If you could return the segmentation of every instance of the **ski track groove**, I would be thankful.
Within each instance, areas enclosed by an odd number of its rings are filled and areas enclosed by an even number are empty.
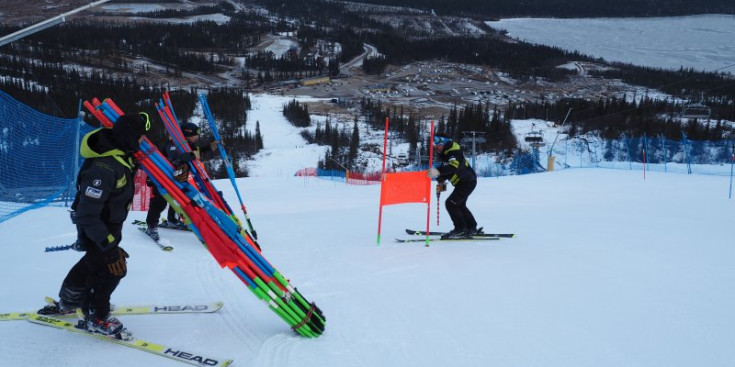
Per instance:
[[[298,341],[292,336],[288,336],[284,334],[277,334],[266,339],[260,349],[255,361],[254,365],[259,366],[292,366],[292,356],[294,349],[297,345]]]
[[[39,349],[50,353],[42,353],[44,365],[53,365],[52,361],[50,356],[64,351],[62,344],[47,344],[42,341],[53,338],[52,330],[49,328],[48,333],[43,333],[42,325],[34,325],[26,321],[4,321],[0,326],[0,335],[3,335],[3,340],[0,344],[0,354],[3,356],[2,361],[2,366],[21,366],[26,364],[30,360],[36,360],[39,355]],[[18,342],[9,343],[10,336],[19,334],[21,329],[30,328],[36,327],[39,334],[32,338],[17,338],[11,339]]]
[[[183,258],[185,262],[191,264],[193,274],[189,278],[196,281],[196,286],[205,297],[210,300],[220,300],[224,302],[223,309],[212,315],[219,330],[218,334],[235,341],[243,347],[225,353],[221,356],[234,359],[236,365],[241,364],[246,365],[258,354],[265,338],[255,330],[252,318],[248,309],[255,307],[268,307],[257,299],[257,306],[252,306],[253,302],[249,298],[254,296],[247,287],[230,269],[219,267],[209,252],[192,233],[173,230],[162,230],[162,236],[174,243],[174,251],[166,254]],[[274,315],[267,315],[273,311],[264,311],[264,315],[278,317]],[[264,325],[256,321],[255,325]]]
[[[198,262],[197,270],[198,276],[201,281],[206,294],[211,296],[214,299],[221,299],[224,303],[224,307],[219,313],[226,328],[230,330],[237,340],[254,352],[261,341],[246,322],[246,318],[240,317],[246,308],[246,304],[241,295],[232,295],[233,289],[224,281],[223,277],[235,277],[235,274],[223,274],[222,272],[231,273],[231,270],[222,268],[219,272],[213,272],[211,265],[204,262]],[[242,292],[250,293],[243,283]]]

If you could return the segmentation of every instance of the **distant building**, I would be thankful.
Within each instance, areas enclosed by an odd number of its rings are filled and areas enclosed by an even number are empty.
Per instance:
[[[389,85],[380,83],[381,84],[376,84],[368,86],[367,89],[370,92],[375,93],[380,92],[387,93],[391,92],[393,88]]]
[[[331,79],[328,77],[317,77],[315,78],[302,79],[301,81],[301,85],[306,86],[310,86],[322,84],[327,84],[331,82]]]

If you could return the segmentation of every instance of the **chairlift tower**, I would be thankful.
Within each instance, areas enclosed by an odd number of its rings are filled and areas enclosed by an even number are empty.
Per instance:
[[[541,131],[535,131],[532,126],[532,130],[526,134],[524,140],[530,145],[532,149],[533,159],[532,171],[535,172],[541,167],[540,162],[540,148],[546,145]]]
[[[566,115],[561,125],[557,131],[556,136],[550,147],[548,148],[547,163],[547,171],[554,171],[554,166],[555,157],[553,154],[553,149],[556,142],[559,136],[559,132],[565,125],[571,113],[572,109],[571,106],[568,110]]]
[[[486,132],[476,131],[464,131],[463,134],[463,138],[460,139],[460,143],[464,146],[470,143],[472,144],[472,161],[471,165],[474,170],[476,166],[475,164],[476,154],[476,143],[485,144],[486,140],[484,136]]]

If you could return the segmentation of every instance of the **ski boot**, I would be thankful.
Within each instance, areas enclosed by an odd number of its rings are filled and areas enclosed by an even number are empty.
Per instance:
[[[483,227],[478,227],[480,228],[471,229],[467,231],[467,234],[471,236],[479,235],[483,235],[484,234]]]
[[[68,308],[64,307],[59,301],[53,300],[52,302],[37,311],[37,314],[41,315],[52,316],[56,316],[72,314],[76,312],[76,308]]]
[[[471,237],[466,230],[462,229],[454,229],[446,233],[441,236],[441,240],[462,239],[472,238]]]
[[[120,333],[124,330],[123,324],[115,317],[109,317],[102,319],[92,315],[91,315],[86,318],[87,330],[91,332],[101,334],[107,336],[113,336]]]
[[[160,236],[158,232],[158,228],[149,226],[146,230],[145,233],[155,241],[159,241],[160,240]]]

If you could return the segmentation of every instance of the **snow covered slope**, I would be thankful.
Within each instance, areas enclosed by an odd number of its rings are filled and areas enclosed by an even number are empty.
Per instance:
[[[350,186],[337,182],[291,177],[258,177],[238,180],[265,256],[326,312],[328,330],[316,341],[297,337],[228,271],[219,268],[191,233],[162,230],[162,235],[175,246],[173,253],[162,252],[130,224],[124,228],[123,246],[130,252],[129,273],[112,298],[118,304],[223,300],[226,306],[216,314],[128,316],[121,321],[142,338],[206,354],[236,359],[234,366],[262,367],[267,366],[417,366],[727,366],[735,359],[734,268],[735,249],[732,245],[733,202],[727,199],[729,181],[722,177],[649,172],[644,182],[640,172],[596,169],[571,169],[543,174],[482,179],[469,204],[486,230],[518,233],[518,238],[479,243],[400,244],[391,241],[407,227],[423,228],[427,207],[414,204],[385,207],[382,244],[376,245],[379,186]],[[0,312],[40,308],[45,294],[55,296],[65,273],[81,255],[73,252],[43,253],[43,247],[72,242],[76,234],[62,206],[31,211],[0,224],[2,238]],[[61,366],[176,366],[180,363],[108,343],[22,321],[0,322],[2,365]],[[231,204],[237,200],[226,181],[215,182]],[[442,209],[440,230],[452,228]],[[128,220],[143,219],[146,213],[132,212]]]

